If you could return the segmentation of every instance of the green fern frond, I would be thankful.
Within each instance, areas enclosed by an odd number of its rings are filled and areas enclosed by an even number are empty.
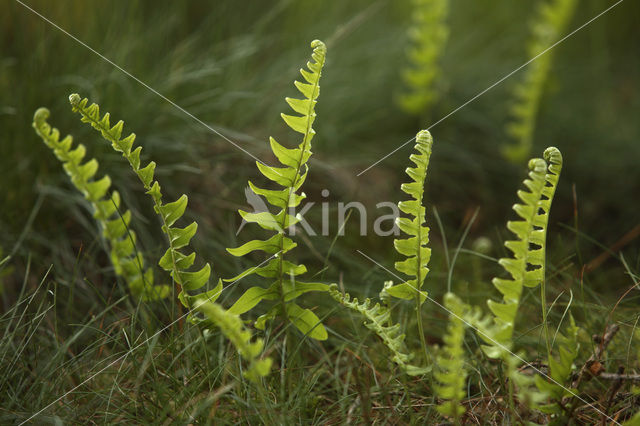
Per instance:
[[[222,290],[222,282],[220,279],[215,288],[205,291],[201,290],[208,283],[212,268],[207,264],[199,270],[190,270],[195,261],[196,252],[187,253],[186,248],[197,231],[197,223],[193,222],[182,229],[173,225],[184,215],[188,200],[184,194],[176,201],[165,204],[162,199],[161,185],[154,178],[156,163],[152,161],[143,167],[140,159],[142,147],[133,148],[135,133],[122,138],[122,133],[124,124],[121,120],[111,128],[108,113],[101,117],[98,104],[87,106],[88,98],[82,99],[78,94],[72,94],[69,98],[73,111],[79,113],[83,122],[88,123],[102,134],[103,138],[110,143],[115,151],[121,153],[141,181],[143,186],[154,202],[154,209],[162,221],[162,231],[167,235],[169,247],[160,260],[159,265],[172,276],[179,289],[178,297],[182,304],[191,310],[189,317],[191,322],[207,325],[211,323],[218,327],[226,338],[232,342],[240,355],[248,361],[250,366],[245,376],[253,381],[268,374],[271,363],[270,359],[260,359],[259,356],[263,349],[263,342],[261,338],[251,343],[251,333],[245,329],[239,317],[215,303]],[[205,318],[194,316],[195,312],[201,312]]]
[[[311,310],[302,308],[292,301],[301,294],[311,291],[327,291],[329,286],[319,283],[307,283],[298,281],[298,276],[306,273],[306,267],[284,260],[286,254],[297,245],[284,234],[286,230],[300,220],[289,213],[290,209],[297,207],[305,197],[305,193],[297,193],[307,177],[308,169],[307,162],[312,154],[311,142],[315,134],[313,126],[316,117],[315,108],[319,94],[319,83],[326,56],[326,47],[321,41],[315,40],[310,44],[313,49],[312,60],[307,63],[307,70],[300,69],[303,81],[295,81],[295,86],[303,96],[303,99],[286,98],[286,102],[297,115],[280,114],[284,121],[290,128],[302,135],[302,140],[298,147],[292,149],[284,147],[273,138],[270,138],[271,149],[283,167],[270,167],[260,162],[256,163],[259,170],[265,177],[282,188],[275,190],[262,189],[249,181],[249,185],[254,193],[265,198],[267,202],[278,210],[275,214],[268,212],[250,213],[239,209],[239,213],[246,222],[256,223],[263,228],[277,234],[266,240],[253,240],[237,248],[226,249],[233,255],[240,257],[252,251],[262,251],[275,256],[262,267],[249,268],[235,277],[225,280],[232,281],[255,274],[273,281],[267,288],[258,286],[248,289],[229,310],[234,313],[239,314],[249,311],[263,300],[280,300],[280,306],[273,308],[259,319],[256,324],[260,328],[264,327],[267,320],[275,317],[279,314],[287,318],[304,334],[318,340],[324,340],[328,336],[326,330],[318,318]]]
[[[562,157],[558,149],[550,146],[544,153],[551,163],[548,169],[545,159],[532,159],[529,163],[529,179],[525,179],[524,185],[528,190],[519,190],[517,194],[523,204],[516,204],[512,207],[521,220],[507,222],[507,228],[516,235],[517,239],[505,242],[505,246],[512,252],[513,257],[500,259],[499,264],[511,275],[511,279],[494,278],[492,283],[503,296],[503,302],[488,301],[489,307],[495,317],[499,330],[494,337],[501,344],[508,348],[511,344],[511,338],[523,287],[535,287],[544,282],[545,272],[545,256],[547,227],[551,205],[559,177],[562,161]]]
[[[133,148],[135,137],[134,133],[122,138],[124,122],[120,120],[112,128],[110,124],[110,113],[100,115],[99,106],[94,103],[88,106],[88,98],[83,99],[77,94],[72,94],[69,98],[73,111],[79,113],[83,122],[88,123],[102,134],[103,138],[111,143],[113,149],[121,154],[128,162],[142,183],[144,188],[153,200],[155,212],[159,215],[162,223],[162,230],[167,236],[170,246],[160,260],[159,265],[172,276],[179,289],[179,299],[185,307],[191,308],[196,301],[215,299],[216,289],[191,296],[187,291],[198,291],[208,282],[211,273],[211,269],[208,263],[202,268],[194,271],[189,271],[195,260],[195,253],[191,252],[187,254],[186,249],[197,230],[197,223],[193,222],[184,228],[174,226],[177,220],[182,217],[187,206],[188,199],[186,195],[182,195],[178,200],[165,204],[162,199],[161,185],[154,178],[156,163],[152,161],[143,167],[141,160],[142,147]]]
[[[435,394],[445,401],[437,407],[438,412],[445,416],[453,417],[457,424],[459,417],[466,411],[460,403],[466,396],[465,387],[467,373],[465,369],[464,340],[466,325],[462,319],[465,315],[464,311],[468,309],[453,293],[446,293],[444,300],[444,305],[450,312],[447,331],[443,339],[445,344],[443,349],[436,358],[434,374],[437,384],[434,388]]]
[[[408,34],[411,44],[407,52],[407,57],[410,66],[403,72],[402,77],[407,87],[407,93],[398,96],[398,103],[402,109],[411,114],[424,114],[438,98],[438,92],[435,83],[440,73],[439,61],[447,41],[449,32],[446,22],[448,11],[448,0],[413,0],[412,21]]]
[[[404,340],[405,336],[399,324],[393,324],[391,320],[391,314],[388,308],[381,306],[378,302],[374,305],[372,301],[367,298],[361,304],[356,297],[352,299],[348,293],[344,294],[340,292],[336,284],[332,284],[329,289],[329,293],[332,298],[342,305],[359,313],[365,320],[364,325],[379,336],[385,345],[392,352],[392,360],[405,372],[410,375],[420,375],[425,374],[431,370],[431,367],[424,368],[415,366],[410,364],[413,355],[407,352]]]
[[[512,104],[510,109],[511,121],[507,124],[506,132],[514,140],[503,147],[503,155],[510,161],[517,164],[522,163],[530,154],[532,149],[536,118],[549,72],[553,62],[553,51],[542,52],[561,38],[574,12],[578,0],[549,0],[541,3],[537,16],[531,26],[531,38],[528,48],[528,54],[530,58],[536,58],[527,68],[521,81],[514,87]]]
[[[423,204],[424,185],[432,149],[433,140],[429,131],[423,130],[417,134],[415,148],[419,154],[411,154],[410,159],[416,166],[407,168],[406,172],[412,181],[401,185],[401,190],[411,196],[411,200],[402,201],[398,203],[399,209],[407,215],[414,216],[410,218],[398,217],[396,222],[401,231],[409,236],[408,238],[394,240],[394,247],[399,254],[407,257],[406,259],[395,263],[396,270],[412,278],[405,282],[385,288],[386,293],[398,298],[409,300],[416,299],[418,308],[426,300],[427,292],[421,290],[426,276],[429,271],[427,266],[431,255],[431,250],[427,247],[429,230],[425,223],[425,208]]]
[[[93,210],[93,216],[101,228],[103,237],[108,241],[110,249],[110,258],[116,274],[123,277],[128,284],[131,292],[134,297],[147,301],[165,298],[170,294],[170,287],[166,285],[153,285],[153,271],[149,268],[145,269],[143,255],[136,250],[136,233],[129,228],[132,214],[127,210],[120,212],[121,199],[119,193],[115,191],[108,195],[111,185],[111,179],[107,174],[100,179],[96,178],[98,170],[98,162],[94,158],[83,163],[86,152],[86,148],[81,144],[74,148],[72,136],[68,135],[61,140],[59,130],[51,127],[47,122],[50,112],[45,108],[39,108],[34,115],[33,126],[37,134],[63,164],[63,168],[69,176],[73,184],[84,196],[91,205]]]

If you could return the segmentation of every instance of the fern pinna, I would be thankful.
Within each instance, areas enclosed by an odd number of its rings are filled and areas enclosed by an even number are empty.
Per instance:
[[[426,362],[429,357],[427,351],[422,321],[421,308],[428,294],[422,289],[425,278],[429,271],[427,266],[431,255],[431,249],[426,246],[429,240],[429,229],[425,224],[425,209],[423,202],[424,188],[428,166],[432,150],[433,138],[427,130],[422,130],[416,136],[415,148],[418,153],[410,154],[410,159],[416,167],[407,167],[406,172],[412,181],[401,185],[401,190],[410,196],[411,200],[405,200],[398,203],[398,209],[413,218],[401,217],[397,218],[396,222],[401,231],[406,234],[408,238],[394,240],[394,246],[397,252],[407,258],[395,263],[396,270],[410,277],[408,281],[384,288],[387,293],[394,297],[407,300],[415,300],[416,315],[419,332]]]
[[[524,162],[531,152],[536,119],[547,79],[553,60],[553,51],[545,51],[562,36],[572,16],[578,0],[542,0],[537,15],[531,26],[531,38],[527,50],[530,58],[536,58],[528,66],[524,73],[523,78],[514,86],[512,104],[510,108],[511,121],[506,125],[506,132],[513,140],[504,146],[502,151],[505,158],[516,164]]]
[[[305,99],[286,98],[287,102],[297,115],[281,115],[285,123],[292,129],[302,135],[302,140],[297,148],[289,149],[278,143],[274,138],[270,138],[271,149],[278,160],[285,167],[271,167],[260,162],[256,163],[259,170],[264,176],[283,188],[276,190],[261,189],[250,181],[249,185],[255,194],[262,196],[279,211],[274,214],[268,212],[250,213],[239,209],[239,213],[246,222],[255,223],[269,231],[276,232],[273,236],[265,240],[253,240],[239,247],[227,249],[232,255],[240,257],[254,251],[262,251],[273,256],[263,267],[253,267],[226,281],[234,281],[253,274],[269,279],[271,283],[267,288],[256,286],[248,289],[229,310],[234,313],[241,314],[248,311],[264,300],[280,301],[256,321],[257,328],[264,328],[266,321],[279,315],[286,318],[304,334],[318,340],[323,340],[327,338],[326,330],[318,318],[311,310],[300,307],[294,300],[302,294],[311,291],[328,291],[328,285],[320,283],[309,283],[298,281],[298,276],[306,272],[306,267],[284,259],[285,255],[296,246],[295,242],[285,235],[286,230],[300,221],[289,211],[298,206],[305,197],[304,193],[297,193],[307,177],[308,169],[307,162],[312,154],[311,145],[315,132],[312,126],[316,117],[315,107],[319,93],[319,82],[325,61],[326,47],[321,41],[315,40],[310,44],[313,49],[312,60],[307,63],[308,70],[301,69],[300,73],[306,82],[295,81],[295,85]]]
[[[153,269],[144,267],[144,260],[142,254],[136,250],[136,233],[129,227],[131,220],[131,211],[120,211],[121,198],[117,190],[108,195],[111,185],[111,180],[108,174],[97,180],[96,176],[99,165],[96,159],[92,159],[83,163],[86,152],[85,146],[80,144],[73,149],[73,139],[70,134],[61,140],[59,130],[51,127],[47,122],[50,112],[45,108],[39,108],[34,115],[33,126],[37,134],[63,164],[64,169],[69,176],[73,184],[91,204],[94,218],[99,224],[104,238],[108,241],[110,248],[110,259],[116,274],[123,277],[127,283],[133,296],[145,301],[161,299],[167,297],[172,289],[166,285],[154,285]]]
[[[223,333],[234,345],[239,354],[250,362],[250,368],[245,372],[245,376],[252,380],[267,375],[271,365],[271,358],[259,359],[264,344],[260,338],[251,343],[251,333],[246,329],[238,316],[224,309],[215,302],[222,290],[222,281],[219,280],[217,286],[212,289],[203,291],[210,278],[211,270],[209,263],[197,270],[190,270],[195,261],[196,252],[185,253],[186,248],[197,231],[197,223],[193,222],[182,229],[173,225],[183,216],[189,199],[184,194],[174,202],[164,204],[160,184],[154,178],[156,163],[152,161],[143,167],[141,161],[142,147],[132,148],[136,137],[133,133],[124,138],[121,138],[124,124],[121,120],[111,128],[109,112],[100,117],[99,106],[95,103],[88,106],[88,99],[82,99],[78,94],[72,94],[69,98],[73,111],[81,114],[81,120],[99,131],[105,140],[111,143],[112,148],[127,160],[148,194],[154,202],[154,209],[160,218],[162,225],[161,229],[167,236],[169,247],[159,261],[159,265],[170,274],[178,288],[178,297],[182,304],[192,310],[188,318],[194,323],[212,323],[220,328]],[[193,315],[199,311],[204,317]]]
[[[408,32],[411,44],[407,52],[407,56],[410,66],[401,74],[406,86],[406,93],[399,96],[398,101],[402,109],[411,114],[424,114],[437,99],[438,93],[435,83],[440,73],[439,60],[447,40],[449,31],[446,22],[449,0],[413,0],[412,17],[412,22]]]

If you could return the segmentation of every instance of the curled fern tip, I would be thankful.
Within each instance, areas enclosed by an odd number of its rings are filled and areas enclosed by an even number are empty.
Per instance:
[[[50,113],[50,112],[47,108],[41,107],[36,110],[34,114],[34,122],[39,124],[43,122],[49,117]]]
[[[81,99],[80,95],[76,93],[74,93],[69,96],[69,100],[70,104],[74,107],[78,105],[80,103]]]
[[[326,51],[326,45],[320,40],[316,39],[311,42],[311,47],[314,49],[323,50],[321,51]]]

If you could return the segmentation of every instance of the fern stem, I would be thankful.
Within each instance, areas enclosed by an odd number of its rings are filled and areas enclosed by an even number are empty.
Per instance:
[[[541,304],[543,325],[543,329],[545,336],[545,340],[547,352],[547,359],[551,359],[551,343],[550,339],[548,323],[547,319],[546,296],[546,281],[543,277],[543,281],[541,283]],[[543,258],[544,260],[545,252],[543,247]],[[543,270],[544,272],[544,265]]]
[[[420,299],[418,293],[416,304],[417,304],[416,308],[418,332],[419,334],[424,356],[425,361],[427,364],[431,364],[431,360],[425,338],[422,317],[421,312],[421,308]]]
[[[420,289],[423,278],[421,272],[422,259],[421,252],[423,237],[422,233],[423,229],[422,225],[418,227],[416,243],[417,245],[416,249],[417,255],[416,255],[418,267],[416,271],[416,282],[419,287],[416,292],[416,312],[418,331],[425,361],[427,365],[431,364],[431,361],[426,342],[422,318],[422,313],[421,306],[422,308],[421,297],[422,293]],[[418,210],[418,214],[417,218],[418,224],[422,224],[424,220],[424,216]],[[424,194],[424,185],[421,185],[418,200],[422,201]]]

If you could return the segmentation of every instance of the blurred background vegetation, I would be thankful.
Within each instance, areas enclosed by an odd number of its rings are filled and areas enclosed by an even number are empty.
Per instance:
[[[360,201],[369,206],[371,231],[376,202],[400,200],[411,143],[363,174],[358,173],[528,60],[526,43],[537,2],[451,0],[448,22],[450,34],[441,62],[441,97],[427,116],[417,119],[402,112],[394,100],[404,87],[400,75],[406,66],[407,30],[412,15],[409,1],[231,1],[189,2],[120,0],[107,2],[93,0],[54,2],[30,0],[26,4],[269,164],[269,134],[285,144],[297,143],[297,138],[287,131],[278,114],[287,108],[283,97],[296,94],[292,82],[309,54],[309,42],[317,37],[328,44],[328,60],[322,79],[311,172],[305,190],[311,201]],[[164,244],[149,203],[126,163],[70,112],[67,97],[72,91],[91,98],[136,133],[146,156],[159,164],[157,172],[169,199],[186,192],[191,199],[189,214],[201,223],[195,247],[223,278],[243,269],[224,249],[261,234],[249,226],[236,239],[235,232],[240,221],[235,209],[245,206],[244,188],[248,179],[261,181],[251,158],[18,3],[0,2],[0,247],[4,255],[13,254],[10,267],[0,277],[5,310],[16,298],[29,263],[35,283],[52,264],[52,273],[62,285],[96,286],[96,292],[106,294],[116,283],[109,264],[87,205],[71,186],[56,159],[31,130],[32,113],[42,105],[52,110],[51,123],[88,147],[89,155],[100,159],[101,173],[109,173],[135,217],[135,227],[151,264],[162,255]],[[565,166],[551,216],[550,261],[574,280],[586,264],[606,252],[613,255],[584,277],[586,286],[614,301],[631,282],[616,257],[621,248],[632,271],[640,269],[640,252],[637,238],[640,146],[640,37],[638,30],[639,2],[626,1],[555,48],[555,55],[535,128],[534,155],[539,156],[547,145],[556,145],[564,153]],[[515,193],[525,175],[524,165],[508,164],[498,152],[505,142],[510,93],[520,74],[515,75],[431,129],[435,143],[428,180],[426,201],[434,255],[429,287],[437,295],[444,291],[447,273],[444,241],[453,252],[465,228],[471,225],[465,248],[484,235],[494,243],[489,255],[500,258]],[[393,260],[392,237],[357,236],[357,214],[353,215],[345,233],[330,250],[337,228],[337,211],[332,211],[332,235],[305,238],[295,255],[326,280],[339,280],[367,295],[379,291],[380,279],[371,280],[371,264],[354,252],[359,249],[390,266]],[[581,0],[568,27],[571,31],[614,3],[606,0]],[[473,280],[466,257],[453,277],[456,287]],[[488,279],[496,266],[491,262],[477,292],[489,292]],[[319,207],[309,220],[319,231]],[[436,207],[443,226],[440,231],[431,207]],[[331,191],[328,199],[320,196],[323,189]],[[625,235],[625,245],[614,246]],[[468,223],[478,208],[477,220]]]

